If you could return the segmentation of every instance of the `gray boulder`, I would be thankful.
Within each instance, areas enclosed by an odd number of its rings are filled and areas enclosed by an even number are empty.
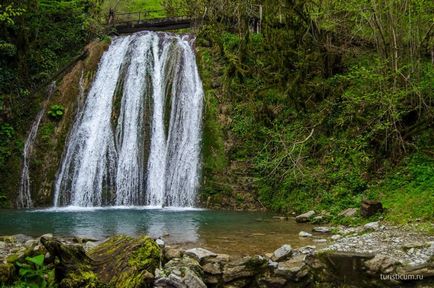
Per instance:
[[[296,216],[295,220],[297,221],[295,222],[302,223],[309,222],[311,218],[315,215],[315,213],[312,209],[311,211],[309,211],[300,215]]]
[[[284,245],[273,252],[273,255],[271,259],[272,260],[276,262],[282,261],[287,259],[288,258],[292,255],[292,247],[288,244],[286,244]]]
[[[154,287],[161,288],[206,288],[206,286],[202,279],[203,275],[203,271],[198,261],[192,258],[184,257],[180,259],[174,259],[170,261],[165,265],[163,270],[156,269],[156,279],[154,283]]]
[[[268,260],[267,260],[261,256],[255,256],[251,257],[245,257],[239,260],[227,263],[224,267],[223,272],[223,279],[225,283],[230,282],[235,280],[254,276],[260,274],[263,270],[267,268],[268,264]]]
[[[208,250],[201,248],[195,248],[184,251],[184,254],[189,256],[200,262],[201,264],[204,260],[215,257],[217,256],[217,254]]]

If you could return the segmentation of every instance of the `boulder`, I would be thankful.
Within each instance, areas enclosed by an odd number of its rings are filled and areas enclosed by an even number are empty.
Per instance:
[[[31,240],[34,238],[32,237],[27,235],[21,234],[17,234],[12,236],[16,239],[16,242],[23,243],[24,243],[29,240]]]
[[[289,260],[284,262],[280,262],[274,272],[276,275],[283,276],[284,278],[293,280],[297,281],[301,278],[305,277],[307,274],[308,269],[304,261],[306,257],[305,255],[299,255]]]
[[[217,255],[217,254],[208,250],[201,248],[194,248],[185,251],[184,254],[189,256],[195,259],[200,263],[209,258],[216,257]]]
[[[164,240],[160,239],[157,239],[155,240],[157,245],[162,248],[166,245],[165,244]]]
[[[265,269],[267,268],[268,264],[268,260],[267,260],[261,256],[254,256],[252,257],[245,257],[241,259],[227,263],[224,267],[223,272],[223,279],[225,283],[244,278],[252,277],[261,273]]]
[[[312,209],[311,211],[309,211],[303,214],[296,216],[295,220],[297,221],[295,222],[302,223],[309,222],[311,218],[315,215],[315,213]]]
[[[27,240],[24,244],[25,247],[33,249],[38,243],[38,241],[33,239],[29,240]]]
[[[11,244],[16,243],[16,241],[17,241],[15,236],[0,236],[0,241],[3,242]]]
[[[364,262],[364,266],[366,267],[368,273],[371,274],[375,275],[380,274],[389,274],[393,272],[401,265],[400,262],[390,257],[385,255],[378,254],[373,258]]]
[[[183,252],[185,252],[181,249],[176,248],[172,247],[166,246],[164,250],[164,255],[165,259],[169,261],[175,258],[180,258],[183,256]]]
[[[339,216],[344,217],[352,217],[356,216],[356,215],[358,211],[358,209],[356,208],[348,208],[346,209],[340,213],[339,212]]]
[[[156,274],[156,279],[153,287],[162,288],[206,288],[206,286],[202,279],[203,275],[203,271],[198,261],[195,259],[188,257],[181,258],[176,258],[170,261],[165,265],[163,270],[157,269]]]
[[[300,231],[299,233],[299,237],[312,237],[312,234],[304,231]]]
[[[315,227],[311,230],[314,232],[323,233],[329,233],[331,232],[331,228],[330,227],[326,227],[322,226],[324,227]]]
[[[287,281],[288,280],[283,277],[281,277],[274,275],[264,275],[258,279],[259,287],[273,287],[271,288],[285,287],[285,285]]]
[[[316,246],[312,245],[307,245],[309,246],[305,246],[298,249],[299,252],[306,255],[310,255],[314,254],[315,250],[316,250]]]
[[[364,227],[365,230],[373,230],[375,231],[379,229],[380,227],[380,226],[379,222],[371,222],[364,225]]]
[[[374,215],[378,213],[382,213],[383,211],[383,207],[381,202],[377,201],[367,200],[363,200],[361,204],[361,216],[365,217],[369,217]]]
[[[273,256],[270,259],[276,262],[277,262],[285,260],[291,256],[292,254],[292,247],[288,244],[286,244],[281,247],[277,249],[273,252]]]

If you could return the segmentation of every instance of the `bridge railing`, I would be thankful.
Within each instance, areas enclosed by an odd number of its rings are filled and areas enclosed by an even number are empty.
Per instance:
[[[138,24],[151,21],[156,21],[166,19],[188,19],[188,16],[181,16],[183,15],[171,17],[167,16],[164,10],[146,10],[144,11],[135,12],[127,13],[116,13],[113,20],[111,24],[117,25],[122,24]]]

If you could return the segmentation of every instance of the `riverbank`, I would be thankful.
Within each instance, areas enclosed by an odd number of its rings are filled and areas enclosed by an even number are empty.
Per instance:
[[[161,239],[154,240],[145,236],[134,237],[124,236],[114,236],[104,239],[97,239],[78,237],[58,237],[48,234],[35,238],[23,235],[7,236],[0,237],[0,281],[6,285],[26,281],[25,276],[20,270],[26,262],[29,266],[27,270],[38,271],[39,275],[27,280],[38,281],[44,280],[56,282],[61,287],[101,287],[106,284],[110,287],[360,287],[432,287],[434,280],[434,236],[416,230],[389,225],[379,222],[372,222],[363,226],[353,227],[338,226],[334,227],[313,226],[312,231],[303,231],[299,233],[300,238],[308,239],[312,244],[295,248],[290,241],[274,251],[264,251],[258,255],[243,256],[227,254],[189,245],[170,245]],[[42,265],[30,264],[37,255],[44,255]]]

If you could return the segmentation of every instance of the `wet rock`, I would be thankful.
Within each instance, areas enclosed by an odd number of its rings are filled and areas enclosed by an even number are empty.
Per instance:
[[[29,240],[33,240],[33,237],[27,235],[21,234],[17,234],[12,236],[15,237],[16,241],[16,242],[23,243],[24,243]]]
[[[397,267],[397,266],[401,265],[399,261],[390,257],[383,255],[378,254],[373,258],[369,260],[364,262],[364,264],[370,274],[389,274],[395,271]]]
[[[274,261],[278,262],[284,260],[285,260],[291,256],[292,252],[292,247],[288,244],[286,244],[284,245],[273,252],[273,256],[270,258]]]
[[[311,245],[307,245],[309,246],[305,246],[298,249],[299,252],[306,255],[310,255],[314,254],[316,247],[317,246]]]
[[[296,216],[295,220],[297,221],[295,222],[302,223],[309,222],[311,218],[315,215],[315,213],[312,209],[311,211],[309,211],[303,214]]]
[[[251,257],[245,257],[239,260],[227,263],[224,267],[223,272],[223,279],[225,283],[230,282],[237,279],[243,278],[252,277],[262,272],[266,267],[267,269],[268,262],[266,259],[260,256],[255,256]]]
[[[223,267],[230,259],[229,255],[223,254],[218,254],[217,256],[212,258],[208,258],[203,261],[202,267],[204,272],[208,274],[215,275],[219,275],[223,273]]]
[[[371,222],[364,225],[364,227],[365,230],[373,230],[375,231],[379,229],[380,227],[380,226],[379,222]]]
[[[3,242],[7,243],[12,244],[16,243],[16,239],[15,236],[0,236],[0,241]]]
[[[202,279],[203,275],[203,271],[198,261],[195,259],[188,257],[184,257],[182,258],[177,258],[170,261],[165,265],[163,270],[157,269],[156,274],[156,279],[154,283],[154,287],[161,288],[174,288],[205,288],[206,286]]]
[[[208,258],[216,257],[217,255],[217,254],[208,250],[201,248],[195,248],[184,251],[184,254],[189,256],[195,259],[201,263],[203,261]]]
[[[215,275],[222,274],[222,268],[219,262],[209,262],[202,266],[204,272],[210,274]]]
[[[24,244],[24,246],[28,248],[32,248],[33,249],[38,243],[38,241],[36,240],[30,239],[32,240],[27,240]]]
[[[272,268],[274,268],[272,269],[277,268],[278,264],[279,263],[271,260],[269,260],[268,263],[268,267]]]
[[[339,216],[344,217],[352,217],[356,216],[356,215],[358,211],[358,209],[356,208],[348,208],[346,209],[339,214]]]
[[[361,204],[361,215],[364,217],[369,217],[374,215],[378,213],[382,213],[383,211],[383,207],[381,202],[377,201],[367,200],[363,200]]]
[[[53,234],[49,233],[42,235],[39,239],[40,243],[41,241],[42,238],[49,240],[52,240],[54,238]]]
[[[299,233],[299,237],[312,237],[312,234],[304,231],[300,231]]]
[[[94,237],[82,236],[76,236],[71,240],[76,243],[83,244],[90,241],[91,242],[97,242],[101,239],[92,238]],[[46,234],[49,236],[52,234]]]
[[[331,228],[329,227],[315,227],[311,230],[314,232],[323,233],[329,233],[331,232]]]
[[[0,242],[0,250],[5,250],[7,246],[5,242],[1,241]]]
[[[287,281],[288,280],[283,277],[281,277],[273,275],[264,275],[258,279],[259,287],[270,287],[275,288],[284,287]]]
[[[164,257],[169,261],[175,258],[181,258],[183,255],[183,251],[182,249],[166,246],[164,252]]]
[[[308,269],[304,261],[306,256],[304,255],[299,255],[289,260],[284,262],[280,262],[278,266],[274,271],[275,274],[278,275],[285,277],[287,279],[300,280],[298,279],[302,278],[307,275],[307,271]]]
[[[156,243],[160,248],[161,246],[161,248],[165,246],[165,242],[161,239],[156,239]]]

